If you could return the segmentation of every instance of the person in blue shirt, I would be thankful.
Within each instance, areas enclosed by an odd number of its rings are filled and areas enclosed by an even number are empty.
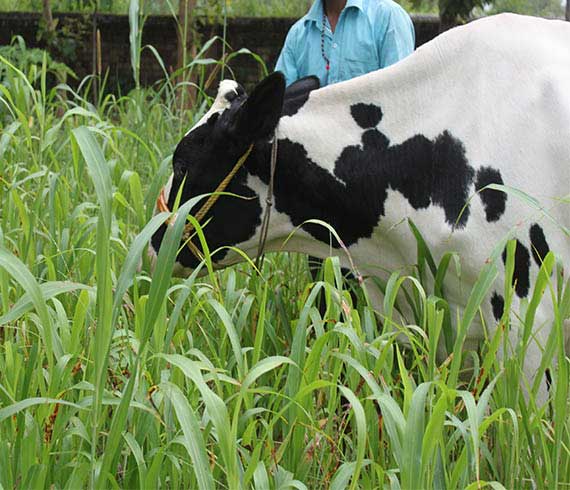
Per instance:
[[[322,86],[339,82],[383,68],[395,63],[413,52],[415,45],[415,35],[412,21],[404,9],[392,0],[315,0],[309,12],[292,26],[288,34],[275,68],[284,74],[288,85],[305,76],[316,75],[320,80]]]

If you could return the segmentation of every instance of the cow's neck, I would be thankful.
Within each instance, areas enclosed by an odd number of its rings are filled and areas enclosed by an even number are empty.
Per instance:
[[[377,208],[379,201],[374,189],[366,185],[367,177],[355,180],[348,186],[335,177],[327,170],[309,159],[303,146],[285,138],[279,140],[279,150],[274,183],[274,207],[268,235],[268,250],[302,252],[323,258],[335,253],[346,259],[345,255],[341,253],[341,245],[324,223],[331,225],[348,247],[355,244],[361,237],[363,226],[367,229],[369,237],[378,222],[378,215],[382,210]],[[250,175],[249,184],[259,193],[262,206],[265,207],[265,200],[269,180],[270,144],[258,145],[248,164]],[[324,224],[306,223],[311,220],[319,220]],[[255,237],[251,245],[255,248],[259,237]],[[359,189],[357,199],[354,193],[355,186]],[[297,230],[302,224],[304,232]]]

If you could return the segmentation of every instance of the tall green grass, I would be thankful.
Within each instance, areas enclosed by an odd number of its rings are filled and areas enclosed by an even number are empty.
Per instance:
[[[501,360],[497,355],[513,317],[509,310],[512,293],[507,273],[504,316],[478,352],[462,352],[465,335],[499,270],[496,262],[504,243],[480,274],[463,315],[457,319],[445,301],[445,275],[454,273],[462,258],[452,254],[433,258],[419,230],[410,224],[418,244],[417,269],[411,276],[395,271],[384,285],[385,301],[379,315],[359,287],[355,305],[336,258],[326,260],[322,280],[312,283],[304,257],[282,253],[266,257],[260,275],[246,264],[200,278],[195,274],[183,281],[169,277],[186,213],[195,203],[185,203],[161,250],[153,276],[144,259],[147,240],[167,215],[152,216],[155,199],[170,170],[170,158],[177,141],[201,112],[180,112],[174,79],[155,89],[139,89],[122,98],[102,95],[97,104],[91,103],[88,82],[77,92],[66,86],[50,88],[45,82],[46,62],[36,83],[5,60],[0,59],[12,75],[0,88],[0,488],[298,488],[448,488],[569,488],[570,482],[569,363],[563,352],[563,321],[570,312],[570,288],[557,271],[553,254],[546,258],[525,316],[530,329],[538,302],[553,304],[554,324],[545,359],[561,361],[552,373],[551,404],[537,407],[535,386],[525,398],[519,382],[528,335],[523,335],[514,355]],[[412,303],[411,325],[397,324],[395,311],[403,300]],[[441,359],[435,354],[440,343],[447,346],[448,357]],[[405,348],[395,340],[403,334],[409,339]],[[513,244],[506,265],[512,275]],[[324,298],[325,312],[318,309],[319,295]]]

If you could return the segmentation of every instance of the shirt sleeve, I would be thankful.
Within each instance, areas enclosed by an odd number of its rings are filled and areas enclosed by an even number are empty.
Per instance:
[[[414,51],[415,43],[415,33],[413,24],[408,14],[397,4],[388,17],[387,25],[383,35],[379,42],[379,49],[380,67],[384,68],[396,63],[410,54]]]
[[[285,77],[287,86],[288,86],[299,79],[297,64],[297,57],[294,50],[295,44],[294,40],[295,36],[294,28],[292,28],[287,35],[285,42],[278,59],[275,67],[275,71],[279,71],[283,73]]]

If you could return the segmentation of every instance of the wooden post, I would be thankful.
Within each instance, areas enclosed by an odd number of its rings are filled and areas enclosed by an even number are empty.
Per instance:
[[[566,6],[565,17],[567,21],[570,21],[570,0],[567,0],[566,2]]]
[[[190,60],[190,56],[195,55],[195,48],[193,44],[193,14],[197,0],[179,0],[178,27],[178,42],[177,65],[177,69],[181,69],[187,65]],[[196,89],[182,89],[181,104],[181,109],[188,109],[196,97]],[[186,70],[182,69],[178,78],[177,82],[188,81]]]
[[[51,5],[50,0],[43,0],[43,15],[46,25],[46,29],[51,35],[55,29],[55,25],[53,19]]]

